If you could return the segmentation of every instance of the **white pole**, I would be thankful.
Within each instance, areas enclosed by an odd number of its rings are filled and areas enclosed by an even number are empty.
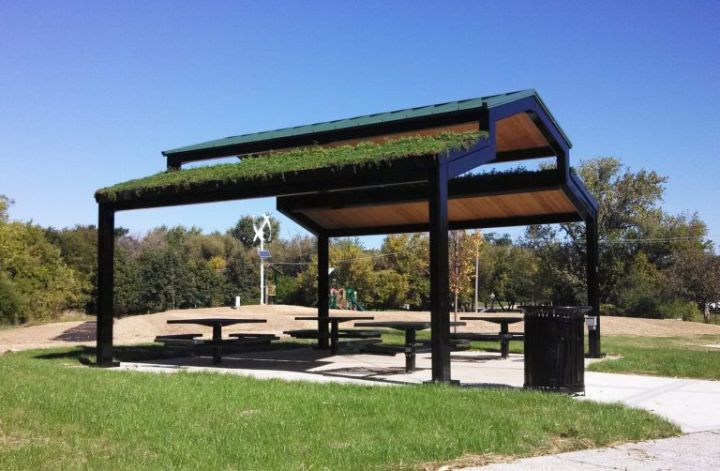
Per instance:
[[[479,268],[478,270],[479,264],[479,242],[476,241],[476,245],[475,276],[475,281],[474,304],[474,308],[476,314],[478,311],[478,284]]]
[[[265,297],[264,296],[264,259],[261,255],[260,260],[261,260],[260,267],[260,305],[263,305]],[[264,235],[260,240],[260,251],[262,252],[264,249]]]

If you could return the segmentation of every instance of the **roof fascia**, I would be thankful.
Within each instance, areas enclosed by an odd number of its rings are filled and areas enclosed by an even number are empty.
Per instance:
[[[560,128],[555,120],[549,112],[536,92],[526,97],[490,107],[490,120],[496,123],[500,120],[508,117],[526,112],[550,144],[557,157],[558,163],[558,168],[562,170],[566,175],[569,174],[569,150],[572,144]]]

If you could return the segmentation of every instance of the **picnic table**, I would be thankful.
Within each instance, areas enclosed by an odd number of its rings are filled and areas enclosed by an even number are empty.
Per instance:
[[[232,318],[198,318],[196,319],[175,319],[166,321],[169,324],[192,324],[208,326],[213,328],[213,333],[211,342],[213,354],[213,364],[221,364],[222,334],[222,327],[232,325],[250,323],[266,323],[266,319]]]
[[[371,316],[327,316],[323,317],[317,316],[300,316],[295,318],[295,320],[313,320],[330,322],[331,329],[330,330],[330,344],[331,352],[334,354],[338,352],[340,332],[339,323],[357,320],[371,320],[375,318]]]
[[[419,344],[416,341],[416,335],[417,331],[431,328],[431,321],[378,321],[374,322],[363,322],[355,323],[355,327],[381,327],[405,331],[405,345],[399,348],[391,345],[374,345],[366,347],[366,351],[378,353],[388,352],[395,353],[401,352],[405,354],[405,371],[410,372],[414,371],[416,367],[416,352]],[[450,326],[464,326],[466,322],[450,322]]]
[[[518,323],[524,321],[523,317],[514,316],[514,317],[507,316],[503,317],[497,316],[462,316],[460,320],[477,320],[494,323],[500,325],[500,333],[497,335],[476,334],[474,339],[479,340],[483,340],[483,336],[488,337],[488,339],[499,339],[501,343],[501,357],[506,359],[509,355],[509,341],[513,336],[509,332],[509,324]],[[464,335],[466,339],[473,335],[470,333],[466,333],[464,334],[456,334],[457,337]]]

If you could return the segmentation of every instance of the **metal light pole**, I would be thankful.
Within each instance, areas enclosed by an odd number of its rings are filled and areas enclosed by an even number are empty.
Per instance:
[[[268,232],[267,240],[270,241],[272,234],[272,228],[269,214],[262,214],[263,221],[260,225],[256,225],[254,218],[253,221],[253,226],[255,233],[253,241],[260,240],[260,245],[258,253],[260,260],[260,305],[265,305],[265,293],[264,259],[270,256],[264,249],[265,233],[265,229],[267,226]]]
[[[265,304],[264,269],[264,258],[260,256],[260,306]],[[264,238],[261,234],[260,241],[260,251],[264,251]]]
[[[478,311],[478,287],[479,265],[479,239],[476,243],[476,247],[475,270],[475,280],[474,303],[474,310],[476,314]]]

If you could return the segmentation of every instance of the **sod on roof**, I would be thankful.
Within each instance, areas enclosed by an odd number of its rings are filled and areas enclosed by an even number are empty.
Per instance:
[[[198,167],[177,171],[167,171],[150,176],[121,183],[98,190],[95,195],[97,200],[103,202],[117,201],[122,194],[122,199],[143,197],[146,193],[166,192],[170,193],[198,189],[214,184],[228,184],[260,181],[273,177],[320,169],[338,169],[348,167],[369,167],[383,164],[397,159],[441,155],[451,151],[469,149],[482,137],[486,137],[488,133],[478,132],[448,133],[429,136],[416,136],[404,137],[379,143],[367,141],[356,144],[333,147],[314,146],[285,151],[281,151],[246,157],[236,163]]]

